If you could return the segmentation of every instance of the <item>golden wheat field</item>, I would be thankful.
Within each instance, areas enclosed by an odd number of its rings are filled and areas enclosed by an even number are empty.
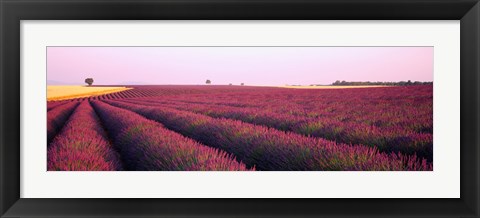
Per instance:
[[[78,86],[73,85],[69,86],[59,85],[55,85],[51,86],[47,86],[47,101],[56,100],[65,100],[69,99],[87,97],[100,95],[117,92],[132,89],[125,87],[92,87],[84,86],[76,85]]]

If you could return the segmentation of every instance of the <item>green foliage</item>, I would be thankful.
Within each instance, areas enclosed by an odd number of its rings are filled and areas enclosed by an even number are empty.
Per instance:
[[[395,86],[401,86],[420,85],[430,85],[434,83],[432,82],[423,82],[417,81],[413,82],[410,80],[406,81],[394,82],[382,82],[376,81],[378,82],[364,81],[352,81],[348,82],[344,80],[342,81],[341,81],[338,80],[333,83],[330,85],[341,86],[367,86],[376,85]]]

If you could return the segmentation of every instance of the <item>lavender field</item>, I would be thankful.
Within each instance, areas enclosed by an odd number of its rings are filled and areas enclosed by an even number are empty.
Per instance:
[[[47,101],[48,171],[276,171],[433,171],[433,85],[424,85],[329,89],[300,89],[250,86],[160,85],[130,86],[124,91],[59,101]]]

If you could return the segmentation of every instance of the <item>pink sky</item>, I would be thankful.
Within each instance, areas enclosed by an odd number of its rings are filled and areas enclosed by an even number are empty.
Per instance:
[[[50,84],[58,83],[69,84],[83,84],[86,77],[92,77],[97,85],[106,84],[204,84],[207,79],[211,80],[213,84],[221,84],[272,85],[297,84],[301,85],[318,84],[330,84],[336,80],[357,81],[433,81],[433,47],[47,47],[47,79]]]

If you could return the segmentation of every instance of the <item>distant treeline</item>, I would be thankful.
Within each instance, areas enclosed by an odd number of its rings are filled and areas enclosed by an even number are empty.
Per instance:
[[[432,82],[424,82],[416,81],[412,82],[411,80],[406,81],[392,82],[378,82],[364,81],[360,82],[354,81],[349,82],[347,81],[340,81],[338,80],[333,83],[330,85],[341,86],[368,86],[375,85],[394,86],[401,86],[420,85],[431,85],[434,83]]]

